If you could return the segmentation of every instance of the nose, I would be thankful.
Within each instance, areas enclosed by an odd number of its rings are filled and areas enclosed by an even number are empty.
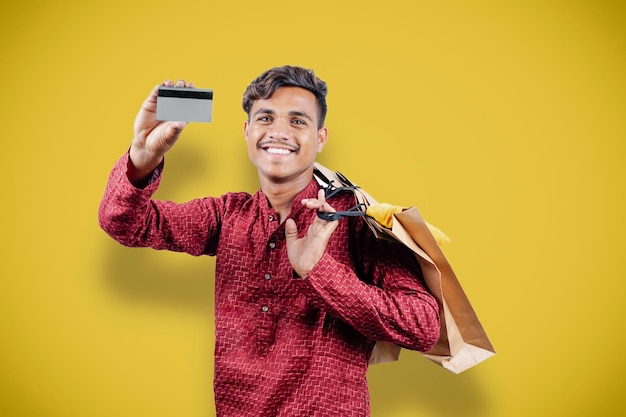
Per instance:
[[[289,139],[290,135],[290,126],[289,121],[283,118],[276,118],[271,125],[268,131],[268,136],[273,139],[278,140],[285,140]]]

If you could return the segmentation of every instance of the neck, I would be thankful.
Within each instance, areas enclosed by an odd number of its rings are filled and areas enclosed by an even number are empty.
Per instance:
[[[268,178],[260,178],[260,182],[261,190],[268,199],[271,206],[277,213],[282,224],[290,213],[294,198],[309,184],[313,177],[312,171],[295,179],[279,181],[274,181]]]

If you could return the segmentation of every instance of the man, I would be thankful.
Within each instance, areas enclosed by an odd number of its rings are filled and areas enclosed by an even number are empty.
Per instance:
[[[327,142],[328,133],[324,123],[326,112],[326,84],[305,68],[287,66],[270,69],[253,81],[244,93],[243,107],[248,116],[243,126],[249,158],[258,170],[260,190],[253,195],[232,192],[219,197],[207,197],[180,204],[150,199],[159,184],[166,154],[178,139],[186,123],[155,121],[157,87],[150,93],[135,120],[135,136],[128,152],[118,161],[111,174],[99,211],[100,226],[121,244],[216,256],[215,282],[215,364],[214,391],[217,416],[369,416],[369,396],[365,377],[374,341],[388,341],[410,349],[428,351],[439,338],[438,304],[423,286],[417,261],[402,247],[374,238],[362,218],[354,217],[337,221],[322,220],[316,212],[346,211],[356,204],[350,191],[334,195],[328,199],[314,178],[314,160]],[[183,81],[164,82],[164,86],[193,86]]]

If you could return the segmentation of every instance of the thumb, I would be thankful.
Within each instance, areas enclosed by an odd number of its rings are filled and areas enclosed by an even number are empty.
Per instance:
[[[187,123],[188,122],[164,122],[158,126],[151,134],[152,138],[148,138],[154,148],[159,154],[163,155],[171,149],[175,145]]]
[[[298,230],[295,221],[292,219],[287,219],[285,222],[285,232],[286,244],[288,245],[298,239]]]
[[[187,122],[169,122],[166,128],[165,136],[167,141],[173,141],[177,140],[180,135],[187,124]]]

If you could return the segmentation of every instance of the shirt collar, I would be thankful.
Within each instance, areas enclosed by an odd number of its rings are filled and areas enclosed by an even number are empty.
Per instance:
[[[298,194],[297,194],[292,203],[291,213],[290,216],[293,217],[297,217],[301,214],[305,207],[301,204],[301,200],[308,198],[317,198],[318,191],[320,187],[315,179],[312,179],[310,183]]]
[[[301,203],[301,200],[308,198],[317,198],[318,191],[320,187],[317,182],[313,177],[308,185],[297,194],[292,201],[292,205],[289,217],[294,218],[300,216],[304,209],[304,207]],[[268,199],[266,195],[260,189],[257,193],[260,201],[262,205],[263,209],[268,211],[272,210]]]

